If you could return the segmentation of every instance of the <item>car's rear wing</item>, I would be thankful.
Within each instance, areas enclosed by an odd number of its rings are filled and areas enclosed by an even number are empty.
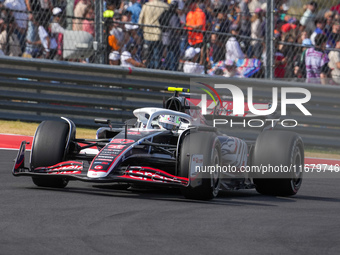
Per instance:
[[[242,117],[254,117],[265,116],[265,114],[261,115],[255,115],[250,111],[248,103],[244,103],[244,115],[233,114],[234,103],[232,98],[222,98],[222,100],[211,100],[213,99],[203,101],[201,97],[198,97],[198,94],[191,92],[189,88],[171,87],[167,87],[167,90],[175,93],[176,94],[172,97],[182,97],[186,98],[187,104],[182,103],[184,109],[201,109],[205,108],[205,112],[201,112],[206,116],[213,115],[225,116]],[[260,102],[262,103],[253,103],[253,108],[258,111],[264,111],[270,109],[272,103],[266,103]],[[179,92],[184,93],[180,96],[179,96]]]
[[[218,128],[228,123],[228,127],[229,126],[233,127],[231,123],[235,123],[239,124],[235,127],[246,127],[249,123],[253,123],[255,125],[249,124],[254,127],[258,127],[258,131],[269,130],[274,129],[277,124],[280,120],[280,115],[276,112],[269,115],[255,115],[250,111],[247,103],[244,104],[244,115],[233,114],[233,100],[222,100],[222,107],[217,101],[217,103],[212,100],[206,100],[206,114],[203,115],[204,117],[209,123],[211,125]],[[259,111],[264,111],[270,109],[271,105],[270,103],[253,103],[254,108]],[[201,108],[202,104],[202,100],[197,98],[186,98],[195,109]],[[239,126],[244,122],[244,125]],[[255,121],[260,123],[255,123]]]

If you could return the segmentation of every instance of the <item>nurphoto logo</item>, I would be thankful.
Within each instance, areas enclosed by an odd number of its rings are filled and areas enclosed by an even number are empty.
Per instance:
[[[232,119],[214,118],[214,126],[219,125],[230,124],[231,127],[238,125],[253,127],[261,127],[265,125],[265,121],[269,123],[273,126],[279,121],[283,127],[294,127],[298,125],[298,122],[294,119],[286,119],[270,118],[276,111],[278,107],[279,95],[277,86],[272,88],[272,96],[271,103],[267,104],[267,108],[257,109],[253,99],[253,87],[247,87],[247,101],[245,104],[245,97],[241,89],[234,85],[230,84],[214,84],[213,86],[207,85],[215,94],[217,96],[219,103],[214,100],[215,106],[220,107],[217,115],[222,117],[226,113],[225,108],[231,105],[230,101],[222,101],[223,94],[217,92],[216,89],[227,89],[230,94],[232,95],[232,110],[228,109],[228,115],[241,117],[250,116],[249,114],[253,114],[249,120],[244,119],[241,121],[236,122]],[[312,114],[308,111],[304,105],[306,103],[311,99],[311,94],[308,89],[296,87],[282,87],[280,91],[281,96],[280,101],[281,111],[280,116],[287,116],[287,105],[293,105],[298,109],[306,116],[311,116]],[[211,93],[201,94],[201,104],[202,114],[206,115],[208,111],[207,102],[207,94],[212,97]],[[266,120],[260,119],[255,119],[256,116],[267,116]],[[289,98],[289,95],[301,95],[301,98]],[[207,92],[204,88],[203,90]]]

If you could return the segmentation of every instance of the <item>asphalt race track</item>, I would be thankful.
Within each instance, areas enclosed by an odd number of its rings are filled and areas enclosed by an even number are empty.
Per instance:
[[[1,165],[0,170],[1,209],[0,214],[0,254],[50,254],[149,254],[282,254],[324,254],[340,255],[340,190],[339,179],[305,179],[301,189],[297,196],[288,198],[262,196],[252,190],[246,191],[225,192],[211,202],[186,201],[177,190],[165,190],[133,191],[119,190],[107,185],[94,186],[88,183],[72,182],[64,190],[40,188],[35,187],[30,178],[12,176],[11,170],[17,150],[0,150]]]

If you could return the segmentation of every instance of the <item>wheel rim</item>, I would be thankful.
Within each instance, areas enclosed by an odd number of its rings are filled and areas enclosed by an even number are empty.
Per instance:
[[[301,184],[302,180],[303,169],[304,167],[302,164],[302,157],[300,148],[298,146],[295,148],[296,152],[294,153],[293,164],[294,168],[292,169],[295,169],[293,173],[293,177],[291,180],[291,186],[294,191],[298,189]]]
[[[213,166],[215,166],[215,170],[212,174],[211,172],[211,184],[214,196],[218,196],[217,195],[219,191],[220,181],[219,174],[220,176],[217,166],[219,166],[220,162],[220,157],[217,149],[216,146],[213,152],[213,156],[212,161]]]

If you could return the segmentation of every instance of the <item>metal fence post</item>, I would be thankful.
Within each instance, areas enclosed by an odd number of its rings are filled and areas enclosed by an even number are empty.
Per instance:
[[[103,0],[98,0],[100,1],[95,1],[95,46],[95,63],[102,64],[104,64],[104,57],[103,46],[104,48],[103,39]]]
[[[72,30],[73,21],[72,18],[74,14],[73,11],[75,7],[74,5],[74,1],[67,1],[66,10],[66,29],[71,30]]]
[[[272,0],[267,0],[266,24],[266,61],[265,78],[268,79],[273,79],[274,59],[274,14],[274,1]]]
[[[6,43],[4,49],[6,50],[4,51],[5,55],[10,55],[10,44],[11,32],[14,32],[10,30],[14,28],[11,28],[10,25],[10,20],[9,15],[7,12],[5,20],[6,28]]]

